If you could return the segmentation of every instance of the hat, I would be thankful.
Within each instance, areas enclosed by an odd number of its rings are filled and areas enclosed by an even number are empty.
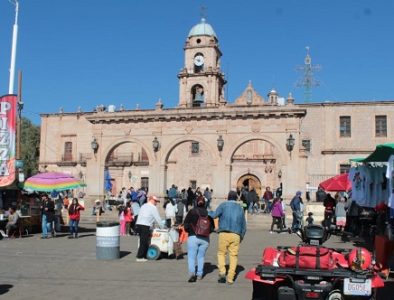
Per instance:
[[[160,201],[156,196],[152,195],[150,197],[149,195],[149,200],[154,200],[156,202],[160,202]]]
[[[95,203],[100,203],[100,201],[101,200],[97,199],[96,198]]]
[[[228,195],[227,199],[230,200],[237,200],[237,193],[235,191],[231,190],[228,194]]]
[[[296,196],[301,196],[302,192],[301,191],[297,191],[296,194]]]

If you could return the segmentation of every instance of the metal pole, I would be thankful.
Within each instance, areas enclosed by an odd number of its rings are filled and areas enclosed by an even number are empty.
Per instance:
[[[17,0],[12,1],[15,5],[15,22],[13,26],[13,31],[12,44],[11,55],[10,72],[9,85],[9,89],[8,94],[13,94],[14,90],[15,71],[16,51],[17,45],[18,25],[18,18],[19,4]]]
[[[18,73],[18,85],[17,104],[17,109],[18,113],[17,120],[17,132],[16,151],[16,160],[20,160],[21,156],[21,123],[22,121],[21,116],[21,112],[23,107],[22,96],[22,73],[20,70]]]

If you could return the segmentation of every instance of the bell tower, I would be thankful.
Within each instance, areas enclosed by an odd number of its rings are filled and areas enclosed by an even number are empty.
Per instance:
[[[220,67],[220,58],[222,54],[219,48],[217,37],[212,27],[202,18],[199,24],[195,25],[190,31],[184,47],[185,57],[184,66],[178,74],[179,82],[179,108],[204,107],[217,107],[221,105],[225,105],[226,101],[224,97],[224,86],[226,81]]]

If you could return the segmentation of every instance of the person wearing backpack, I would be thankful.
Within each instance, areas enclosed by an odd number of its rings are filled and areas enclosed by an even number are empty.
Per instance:
[[[197,279],[202,280],[204,273],[204,267],[205,257],[209,244],[209,235],[214,229],[214,223],[212,218],[208,216],[207,210],[205,207],[205,202],[204,198],[201,194],[197,199],[197,206],[189,211],[184,221],[184,228],[189,235],[187,245],[188,266],[189,276],[190,276],[188,282],[196,282]],[[197,273],[196,270],[196,260],[197,262]]]
[[[218,243],[218,250],[217,254],[219,274],[218,283],[226,283],[226,269],[225,262],[227,254],[229,254],[229,267],[227,277],[227,284],[233,284],[236,273],[236,269],[238,261],[238,255],[240,244],[243,239],[246,232],[246,221],[244,212],[240,205],[236,202],[237,198],[237,194],[236,191],[231,190],[228,195],[227,200],[219,205],[215,211],[208,213],[213,218],[219,218],[219,226],[218,230],[219,234]]]

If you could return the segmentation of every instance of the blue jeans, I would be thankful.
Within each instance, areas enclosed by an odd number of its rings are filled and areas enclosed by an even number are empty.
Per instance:
[[[48,223],[47,218],[47,217],[44,213],[42,216],[42,237],[46,238],[48,234],[48,233],[51,229],[51,223]]]
[[[292,216],[293,214],[293,218],[292,227],[293,232],[297,230],[302,228],[302,217],[303,217],[301,212],[299,211],[293,211]]]
[[[209,246],[209,237],[204,237],[190,236],[187,241],[188,249],[188,270],[190,275],[203,276],[203,270],[205,259],[205,255],[207,250]],[[196,271],[196,258],[197,260],[197,274]]]
[[[69,226],[70,234],[74,234],[72,233],[78,234],[78,228],[79,220],[71,220],[70,218],[69,222]]]

